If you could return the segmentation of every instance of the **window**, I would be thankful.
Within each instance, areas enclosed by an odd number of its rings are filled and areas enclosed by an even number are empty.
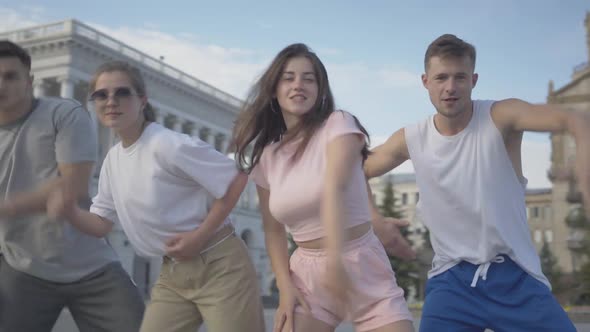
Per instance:
[[[190,136],[191,136],[194,128],[194,124],[192,122],[188,122],[188,121],[183,123],[181,129],[182,133],[186,134]]]
[[[534,233],[534,239],[535,243],[541,243],[542,241],[542,234],[540,230],[535,230]]]
[[[550,205],[546,205],[544,209],[545,210],[544,215],[545,215],[545,219],[547,219],[551,220],[553,218],[552,213],[552,209]]]
[[[417,204],[419,200],[419,192],[416,192],[415,195],[415,203]]]
[[[219,134],[215,136],[214,142],[214,146],[216,150],[222,153],[224,153],[227,151],[224,151],[224,145],[226,140],[226,136],[223,134]]]
[[[210,132],[209,128],[204,127],[199,130],[199,139],[200,139],[205,142],[208,142],[209,137],[210,133]]]
[[[552,243],[553,241],[553,231],[551,230],[546,230],[545,233],[545,239],[547,243]]]
[[[408,194],[406,193],[402,193],[402,197],[401,202],[402,205],[407,205],[408,203]]]
[[[532,218],[538,218],[539,216],[539,208],[537,207],[533,207],[532,210]]]
[[[177,120],[176,116],[172,115],[169,115],[164,118],[164,127],[165,127],[169,129],[174,130],[174,126]]]

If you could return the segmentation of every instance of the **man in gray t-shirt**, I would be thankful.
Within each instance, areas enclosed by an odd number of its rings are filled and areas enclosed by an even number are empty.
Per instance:
[[[30,57],[22,48],[8,41],[0,41],[0,195],[0,331],[50,331],[62,309],[67,306],[81,331],[99,330],[124,332],[138,330],[143,312],[143,301],[128,275],[122,268],[114,252],[104,239],[88,236],[78,231],[67,222],[50,217],[46,210],[47,201],[53,191],[66,186],[71,199],[88,202],[88,184],[96,154],[97,143],[91,115],[77,101],[54,98],[34,99],[32,95],[32,78],[30,74]]]

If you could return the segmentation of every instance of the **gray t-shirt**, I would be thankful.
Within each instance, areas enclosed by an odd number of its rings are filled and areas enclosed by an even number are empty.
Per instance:
[[[3,200],[14,193],[31,191],[49,179],[58,176],[58,163],[70,163],[95,161],[97,148],[96,133],[89,112],[77,101],[54,98],[43,98],[35,100],[32,112],[16,122],[0,127],[0,191]],[[55,282],[71,282],[76,281],[117,259],[113,249],[104,240],[81,233],[66,221],[54,221],[47,218],[45,214],[33,214],[7,220],[0,219],[0,248],[6,260],[13,268],[39,278]]]

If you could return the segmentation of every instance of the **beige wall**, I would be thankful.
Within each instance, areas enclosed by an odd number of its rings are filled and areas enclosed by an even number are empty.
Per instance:
[[[557,134],[551,136],[552,146],[550,177],[553,185],[552,196],[552,202],[553,216],[555,225],[560,225],[556,229],[555,236],[557,255],[561,257],[569,256],[569,259],[559,259],[559,265],[567,272],[572,272],[572,258],[567,246],[567,240],[571,233],[570,229],[565,226],[565,219],[572,208],[578,206],[580,202],[572,201],[568,202],[567,197],[569,191],[577,191],[576,187],[570,188],[569,180],[572,175],[572,168],[575,161],[575,143],[571,136],[567,135]],[[590,66],[588,60],[583,64],[576,66],[572,75],[571,81],[564,86],[556,90],[553,89],[553,83],[549,83],[548,103],[558,105],[569,111],[590,112]],[[587,29],[587,46],[590,54],[590,13],[588,13],[584,23]]]
[[[551,251],[556,258],[561,269],[565,272],[570,272],[572,263],[571,255],[567,247],[567,237],[570,231],[564,221],[555,218],[556,214],[553,203],[554,195],[560,193],[559,188],[552,190],[548,189],[540,190],[532,190],[528,191],[526,197],[527,217],[532,239],[539,254],[545,240],[547,242]]]

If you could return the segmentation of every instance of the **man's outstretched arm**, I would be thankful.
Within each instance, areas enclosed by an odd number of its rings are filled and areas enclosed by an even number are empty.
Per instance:
[[[582,194],[587,216],[590,218],[590,114],[585,114],[578,112],[568,111],[556,105],[538,105],[532,104],[516,99],[507,99],[495,103],[492,109],[492,117],[497,127],[504,134],[516,133],[527,131],[559,133],[568,133],[575,139],[576,147],[575,176]]]

